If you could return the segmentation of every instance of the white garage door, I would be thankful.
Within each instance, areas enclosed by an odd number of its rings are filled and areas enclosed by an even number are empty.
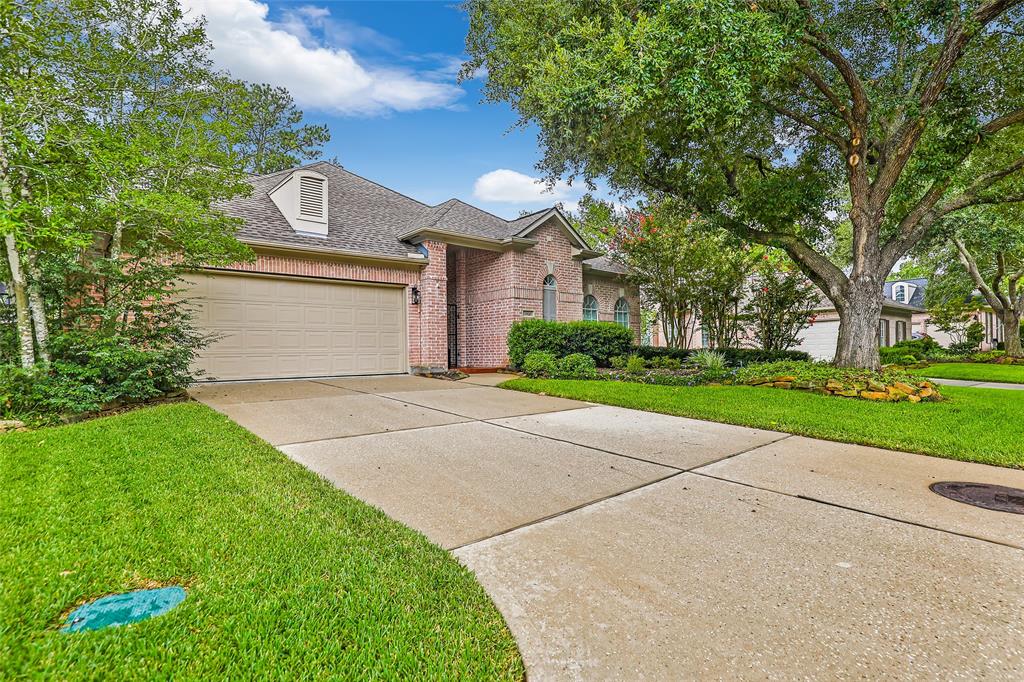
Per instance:
[[[192,286],[187,295],[197,306],[197,327],[221,337],[202,352],[197,364],[205,373],[203,380],[288,378],[407,372],[405,316],[405,293],[403,288],[314,280],[301,280],[249,275],[196,273],[186,278]]]
[[[807,352],[813,359],[832,361],[835,356],[838,340],[839,324],[838,320],[816,322],[802,332],[800,336],[801,342],[795,349]]]

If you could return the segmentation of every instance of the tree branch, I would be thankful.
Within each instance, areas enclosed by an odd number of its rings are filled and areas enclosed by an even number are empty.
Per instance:
[[[892,192],[924,131],[926,116],[946,88],[950,74],[962,55],[968,43],[992,21],[1021,0],[992,0],[974,10],[966,22],[961,22],[957,16],[948,23],[945,41],[928,77],[917,102],[917,115],[914,120],[903,123],[889,141],[883,154],[885,161],[872,184],[871,198],[874,205],[884,205]]]
[[[835,92],[819,73],[808,66],[797,66],[797,70],[809,79],[835,108],[837,112],[847,124],[852,133],[854,127],[853,119],[850,113],[850,108],[849,104],[841,100]]]
[[[845,155],[847,148],[846,141],[836,132],[828,128],[816,120],[799,112],[771,103],[765,102],[766,105],[781,115],[805,126],[811,129],[835,143]]]
[[[1024,123],[1024,108],[1002,116],[997,117],[981,128],[981,134],[986,135],[993,134],[1007,127],[1019,124]]]
[[[985,281],[981,274],[976,261],[963,242],[958,238],[954,237],[952,241],[956,247],[961,261],[972,280],[992,308],[998,312],[1002,312],[1002,301],[994,294],[992,290]]]

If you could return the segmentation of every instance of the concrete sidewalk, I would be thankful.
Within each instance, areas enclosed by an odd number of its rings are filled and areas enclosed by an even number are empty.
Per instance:
[[[984,510],[934,495],[927,487],[938,480],[979,481],[1024,488],[1024,472],[810,439],[773,432],[520,393],[490,387],[487,376],[456,382],[401,376],[200,387],[193,393],[334,483],[447,547],[478,576],[516,636],[531,679],[641,679],[846,677],[935,678],[972,677],[1020,678],[1024,668],[1024,516]]]

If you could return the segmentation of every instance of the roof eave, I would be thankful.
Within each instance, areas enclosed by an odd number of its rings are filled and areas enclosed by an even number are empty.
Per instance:
[[[399,256],[384,254],[379,254],[341,249],[290,244],[268,241],[242,238],[241,241],[258,252],[274,252],[309,255],[316,255],[343,260],[384,264],[391,266],[404,265],[420,267],[430,263],[429,258],[410,254],[406,256]]]
[[[463,247],[494,251],[503,251],[510,248],[517,249],[524,249],[538,244],[537,240],[518,237],[498,238],[487,237],[433,228],[423,228],[414,230],[399,236],[398,240],[416,244],[430,240]]]

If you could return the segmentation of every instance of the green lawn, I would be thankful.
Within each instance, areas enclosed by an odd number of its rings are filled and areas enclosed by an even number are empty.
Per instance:
[[[514,641],[499,614],[470,573],[445,551],[378,511],[346,495],[214,411],[194,403],[151,408],[71,426],[0,436],[0,679],[54,678],[59,679],[523,679],[524,671]],[[89,598],[157,583],[187,585],[188,599],[167,615],[130,626],[68,635],[57,631],[69,609]]]
[[[501,384],[506,388],[707,420],[770,429],[829,440],[865,444],[950,458],[1024,469],[1024,449],[1021,445],[1024,392],[995,389],[943,387],[942,392],[949,400],[936,403],[881,403],[820,395],[798,391],[738,386],[671,387],[609,381],[572,381],[517,379]]]
[[[916,371],[929,377],[975,381],[1012,383],[1024,383],[1024,365],[1007,365],[984,363],[938,363]]]

